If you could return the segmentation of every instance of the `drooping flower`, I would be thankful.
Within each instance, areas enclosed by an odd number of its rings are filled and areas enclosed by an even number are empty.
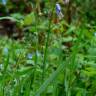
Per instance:
[[[63,18],[63,15],[61,11],[61,7],[59,3],[56,3],[56,13],[60,20],[61,19]]]
[[[57,15],[59,15],[61,11],[61,7],[60,4],[57,3],[56,6],[56,11]]]
[[[7,4],[7,0],[2,0],[2,4],[5,5]]]

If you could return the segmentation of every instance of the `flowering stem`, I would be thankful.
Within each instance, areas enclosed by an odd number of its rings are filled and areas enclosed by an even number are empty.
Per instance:
[[[46,71],[46,62],[47,56],[48,46],[50,34],[51,28],[51,19],[50,17],[49,22],[48,28],[46,41],[45,45],[44,56],[42,69],[43,69],[42,76],[42,80],[43,82],[45,77]],[[54,5],[52,9],[52,15],[54,10]]]

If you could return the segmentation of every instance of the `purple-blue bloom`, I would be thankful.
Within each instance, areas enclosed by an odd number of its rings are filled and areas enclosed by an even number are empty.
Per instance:
[[[7,1],[8,0],[2,0],[2,4],[5,5],[6,5]]]
[[[57,3],[56,6],[56,11],[57,15],[59,15],[61,11],[61,7],[60,4]]]
[[[59,19],[62,19],[64,15],[63,15],[61,11],[61,7],[59,3],[56,3],[56,14],[58,15]]]

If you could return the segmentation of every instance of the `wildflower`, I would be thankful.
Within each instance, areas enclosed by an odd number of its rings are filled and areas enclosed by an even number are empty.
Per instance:
[[[29,53],[27,56],[28,59],[32,59],[33,55],[32,53]]]
[[[8,0],[2,0],[2,4],[5,5],[6,5],[7,1]]]
[[[63,15],[61,11],[61,7],[60,4],[57,3],[56,6],[56,13],[60,20],[61,19],[63,18]]]
[[[57,15],[61,12],[61,8],[60,4],[57,3],[56,6],[56,11]]]
[[[5,55],[7,55],[9,50],[7,50],[9,49],[5,47],[3,51]]]

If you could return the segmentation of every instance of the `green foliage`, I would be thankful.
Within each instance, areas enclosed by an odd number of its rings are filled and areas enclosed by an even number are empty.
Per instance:
[[[12,40],[11,38],[1,37],[0,38],[0,96],[95,96],[96,94],[96,55],[95,57],[96,51],[96,32],[95,23],[90,23],[88,22],[93,14],[95,14],[93,6],[91,9],[90,8],[89,4],[93,4],[94,0],[90,1],[91,0],[85,0],[83,3],[83,0],[77,0],[73,2],[72,3],[72,8],[76,5],[76,14],[72,14],[77,16],[74,19],[72,15],[72,20],[70,24],[64,19],[59,20],[58,17],[55,12],[55,0],[51,1],[45,0],[45,6],[48,12],[43,14],[42,7],[39,11],[41,10],[42,14],[42,15],[38,13],[38,10],[36,10],[38,4],[43,4],[39,3],[44,1],[42,0],[38,0],[31,2],[31,0],[28,3],[35,5],[36,2],[36,6],[33,6],[33,11],[25,15],[22,9],[25,5],[23,3],[19,3],[23,6],[18,12],[12,13],[11,12],[9,16],[4,16],[0,17],[0,20],[4,19],[8,19],[16,21],[17,25],[21,27],[24,32],[24,36],[21,41],[19,40]],[[6,6],[9,10],[15,6],[16,7],[11,1],[8,1],[7,5]],[[60,4],[63,5],[65,1],[59,0]],[[65,4],[64,10],[61,10],[65,12],[67,8]],[[86,18],[85,14],[87,14],[87,13],[91,15]],[[79,17],[82,17],[82,19],[78,20]],[[90,13],[89,9],[93,10]],[[92,19],[92,21],[94,20],[96,19]]]

